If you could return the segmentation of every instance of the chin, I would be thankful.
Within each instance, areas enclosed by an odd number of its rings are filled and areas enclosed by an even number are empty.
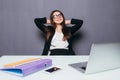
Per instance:
[[[63,22],[56,22],[57,24],[61,24]]]

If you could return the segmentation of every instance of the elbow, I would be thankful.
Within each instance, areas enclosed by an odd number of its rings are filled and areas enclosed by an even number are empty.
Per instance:
[[[84,21],[82,19],[81,22],[81,26],[82,26]]]
[[[34,20],[34,23],[37,23],[38,21],[38,19],[36,17]]]

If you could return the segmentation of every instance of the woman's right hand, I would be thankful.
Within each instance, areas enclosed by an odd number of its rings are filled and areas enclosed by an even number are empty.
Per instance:
[[[47,20],[47,24],[51,24],[50,20],[48,18]]]

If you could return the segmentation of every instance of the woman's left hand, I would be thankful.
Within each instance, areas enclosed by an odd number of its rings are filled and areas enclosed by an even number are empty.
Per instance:
[[[65,20],[65,24],[71,24],[71,20]]]

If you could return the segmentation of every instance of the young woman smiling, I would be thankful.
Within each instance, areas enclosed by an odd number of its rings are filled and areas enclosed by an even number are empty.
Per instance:
[[[83,20],[77,19],[73,19],[73,18],[70,20],[65,20],[65,18],[63,14],[60,10],[55,10],[51,12],[50,16],[50,20],[45,17],[41,18],[36,18],[34,21],[37,27],[46,34],[46,38],[44,48],[42,55],[75,55],[75,51],[74,53],[71,43],[71,38],[74,33],[79,29],[80,29],[83,23]],[[74,25],[70,27],[66,25],[68,24],[74,24]],[[52,24],[47,26],[45,24]]]

